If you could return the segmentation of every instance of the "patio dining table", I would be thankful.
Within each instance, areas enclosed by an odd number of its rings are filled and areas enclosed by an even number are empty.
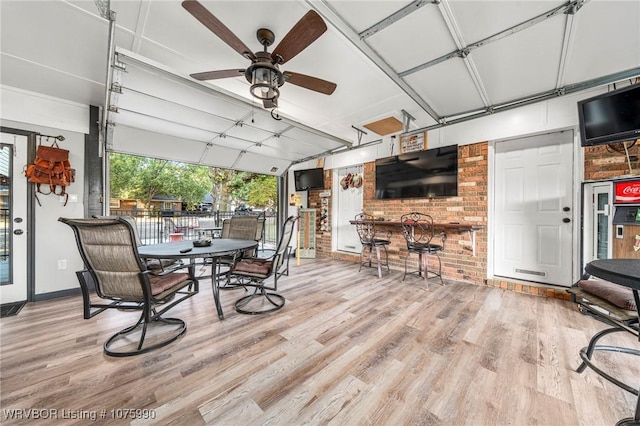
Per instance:
[[[224,319],[224,315],[221,304],[219,295],[218,268],[220,259],[225,256],[232,256],[253,248],[257,247],[258,243],[254,240],[228,239],[212,239],[210,245],[203,247],[195,247],[192,241],[179,241],[148,245],[139,247],[138,251],[140,258],[169,259],[188,259],[191,264],[196,265],[198,259],[211,259],[211,282],[214,301],[218,316],[220,320]]]

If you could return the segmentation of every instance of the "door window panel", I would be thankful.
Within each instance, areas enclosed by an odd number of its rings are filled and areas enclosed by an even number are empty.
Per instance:
[[[11,248],[11,242],[12,224],[11,219],[12,215],[11,208],[11,184],[13,164],[12,163],[12,146],[8,144],[0,144],[0,285],[11,283],[12,269]]]

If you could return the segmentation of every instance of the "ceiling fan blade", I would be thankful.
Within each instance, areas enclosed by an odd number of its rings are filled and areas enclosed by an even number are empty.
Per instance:
[[[226,70],[222,70],[212,71],[190,74],[191,77],[197,80],[203,81],[208,80],[220,79],[224,78],[235,77],[244,75],[245,71],[244,69],[230,69]]]
[[[246,58],[254,60],[256,55],[230,30],[208,10],[196,0],[186,0],[182,2],[182,6],[192,15],[223,41]]]
[[[314,77],[288,71],[282,72],[286,82],[311,90],[328,95],[331,95],[338,86],[334,83]]]
[[[311,10],[304,15],[284,37],[275,49],[272,55],[275,59],[276,54],[282,58],[279,63],[285,63],[291,59],[311,44],[327,30],[326,24],[317,12]]]

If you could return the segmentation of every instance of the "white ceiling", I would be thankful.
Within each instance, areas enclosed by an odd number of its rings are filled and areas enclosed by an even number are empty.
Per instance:
[[[248,82],[242,77],[202,82],[191,79],[188,74],[205,71],[248,67],[248,61],[214,35],[183,8],[180,1],[112,0],[109,7],[115,14],[115,47],[125,71],[116,70],[111,76],[123,91],[111,95],[109,121],[113,122],[113,150],[170,157],[185,161],[277,174],[281,174],[291,163],[358,142],[358,131],[365,124],[391,115],[404,122],[403,110],[412,117],[409,129],[413,131],[473,117],[511,107],[514,102],[524,103],[640,75],[640,1],[593,0],[586,2],[540,1],[376,0],[238,1],[201,0],[202,4],[254,51],[262,50],[254,33],[263,26],[276,33],[275,45],[308,10],[315,9],[327,22],[328,32],[280,68],[335,82],[338,89],[329,96],[284,83],[277,113],[285,119],[277,122],[260,104],[251,102]],[[109,31],[108,20],[100,16],[99,5],[110,4],[105,0],[68,0],[26,1],[0,0],[1,28],[1,84],[91,105],[105,106]],[[146,135],[164,141],[152,147],[135,143]],[[367,130],[361,143],[381,138]]]

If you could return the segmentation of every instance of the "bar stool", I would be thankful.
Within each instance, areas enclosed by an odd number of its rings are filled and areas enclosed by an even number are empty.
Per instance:
[[[372,215],[362,213],[355,216],[356,229],[361,243],[363,247],[360,256],[360,264],[359,273],[363,265],[372,266],[372,252],[375,247],[376,253],[376,263],[378,271],[378,277],[381,278],[382,274],[381,267],[385,266],[389,272],[388,256],[387,247],[390,243],[390,233],[387,234],[387,239],[377,238],[376,236],[375,221]],[[381,255],[380,251],[381,247],[384,251],[385,257],[384,265],[381,261]],[[365,259],[365,252],[368,252],[368,259]]]
[[[436,235],[434,231],[434,222],[432,216],[418,212],[412,212],[401,216],[401,221],[403,229],[403,234],[407,243],[407,248],[408,252],[405,261],[405,273],[402,280],[404,281],[407,274],[415,274],[423,278],[427,289],[428,289],[428,279],[431,278],[439,277],[442,285],[444,285],[442,277],[442,265],[439,252],[444,251],[446,237],[446,233],[439,233],[439,241],[433,242]],[[437,272],[432,272],[432,277],[429,277],[428,262],[428,254],[434,254],[438,261],[439,266]],[[417,253],[419,266],[418,270],[407,272],[407,263],[411,253]]]

